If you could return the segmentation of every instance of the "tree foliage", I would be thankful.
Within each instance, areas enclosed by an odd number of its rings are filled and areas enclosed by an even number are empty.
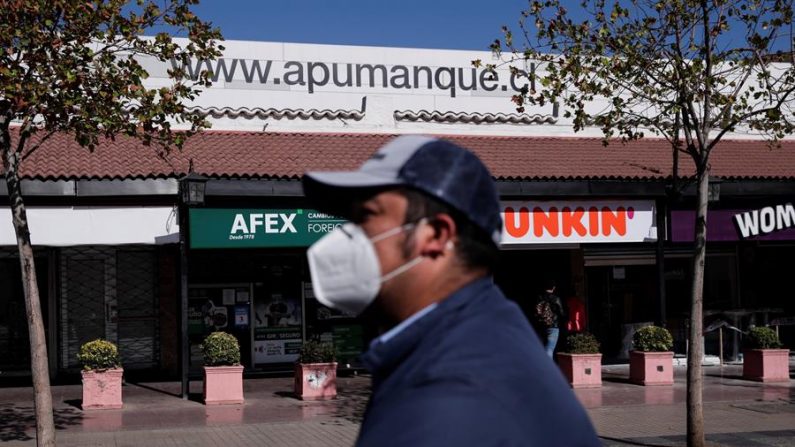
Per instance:
[[[195,98],[201,87],[209,85],[209,73],[205,71],[197,81],[190,80],[180,69],[168,70],[174,84],[157,88],[144,87],[148,74],[141,62],[148,59],[163,62],[188,58],[215,59],[223,48],[216,45],[221,33],[209,23],[201,20],[190,9],[198,0],[138,1],[131,4],[128,0],[16,0],[5,2],[0,12],[0,112],[3,116],[20,124],[21,131],[13,149],[24,159],[52,134],[61,131],[72,133],[79,144],[93,150],[102,136],[110,138],[122,134],[140,138],[146,145],[155,142],[164,147],[181,146],[187,136],[206,125],[201,117],[187,112],[182,102]],[[171,35],[184,35],[189,39],[185,45],[176,44]],[[183,123],[188,132],[171,132],[172,123]],[[36,143],[26,147],[29,140],[36,132],[42,132]],[[153,33],[154,37],[144,37],[144,33]]]
[[[55,446],[55,430],[50,389],[46,342],[29,228],[21,187],[19,171],[21,164],[56,132],[70,133],[80,145],[93,151],[102,139],[125,135],[139,139],[145,144],[156,144],[162,154],[174,147],[182,147],[186,137],[208,125],[201,116],[189,112],[184,105],[210,84],[210,72],[203,72],[195,79],[189,78],[180,64],[190,58],[210,60],[219,56],[222,49],[216,42],[222,36],[210,23],[200,20],[191,10],[198,0],[9,0],[0,5],[0,152],[20,258],[31,352],[31,367],[36,415],[37,445]],[[176,61],[168,73],[172,82],[158,82],[159,87],[145,86],[148,73],[144,65]],[[176,42],[171,35],[184,35],[188,39]],[[180,132],[171,131],[174,124],[180,126]]]
[[[520,25],[522,43],[516,39],[512,30],[504,27],[504,41],[494,41],[492,49],[498,52],[509,52],[511,61],[540,61],[539,70],[524,73],[537,90],[527,88],[512,98],[520,109],[526,104],[542,105],[548,102],[560,102],[577,131],[591,125],[600,127],[606,139],[619,137],[623,140],[634,140],[650,133],[680,145],[700,165],[706,163],[706,156],[726,133],[736,131],[759,133],[774,141],[793,131],[792,106],[795,77],[791,49],[792,2],[788,0],[625,0],[610,2],[603,0],[583,0],[578,8],[570,11],[558,0],[534,0],[523,13]]]

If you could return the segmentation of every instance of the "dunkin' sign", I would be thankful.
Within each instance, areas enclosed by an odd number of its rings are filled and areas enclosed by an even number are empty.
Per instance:
[[[657,234],[654,205],[654,201],[585,201],[535,202],[511,201],[502,203],[503,230],[502,245],[519,244],[589,243],[624,242],[641,242],[656,241]]]

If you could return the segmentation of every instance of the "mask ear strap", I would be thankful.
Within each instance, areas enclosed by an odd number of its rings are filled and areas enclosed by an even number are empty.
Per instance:
[[[417,265],[425,259],[423,256],[419,256],[406,263],[398,267],[392,271],[381,277],[381,282],[383,283],[388,281],[393,278]]]

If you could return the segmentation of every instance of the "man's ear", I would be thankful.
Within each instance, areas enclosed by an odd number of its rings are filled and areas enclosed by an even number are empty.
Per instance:
[[[441,213],[428,220],[428,226],[431,230],[426,235],[423,242],[422,254],[435,258],[451,248],[457,235],[457,228],[455,222],[451,216],[447,214]]]

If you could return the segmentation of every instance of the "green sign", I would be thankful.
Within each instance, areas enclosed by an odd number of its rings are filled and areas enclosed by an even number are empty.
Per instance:
[[[189,210],[190,248],[243,248],[266,247],[307,247],[346,221],[314,210],[303,209],[213,209],[200,208]]]

